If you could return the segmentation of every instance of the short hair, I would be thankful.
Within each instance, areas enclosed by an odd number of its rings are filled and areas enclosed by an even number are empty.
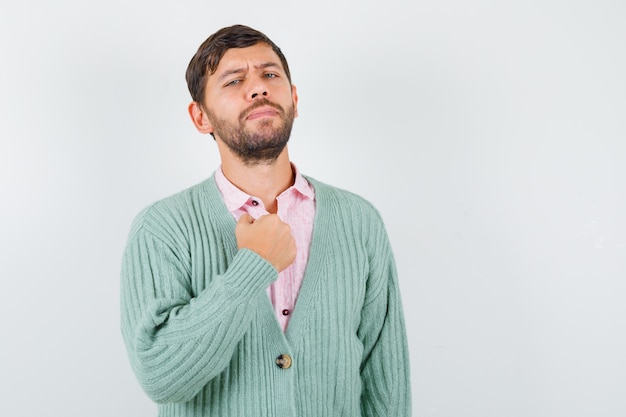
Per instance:
[[[279,47],[264,34],[247,26],[241,25],[233,25],[219,30],[207,38],[200,46],[188,65],[186,72],[186,79],[189,91],[192,97],[193,101],[203,104],[206,82],[207,77],[215,73],[220,61],[227,50],[234,48],[242,48],[249,47],[261,42],[269,45],[278,56],[289,81],[291,84],[291,78],[287,60]]]

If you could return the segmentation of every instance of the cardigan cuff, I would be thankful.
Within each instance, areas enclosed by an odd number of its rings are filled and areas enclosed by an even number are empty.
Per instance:
[[[246,297],[251,297],[252,293],[256,293],[265,289],[278,278],[278,271],[267,261],[255,252],[249,249],[244,249],[239,250],[232,260],[227,270],[223,276],[225,284],[231,289],[240,295]]]

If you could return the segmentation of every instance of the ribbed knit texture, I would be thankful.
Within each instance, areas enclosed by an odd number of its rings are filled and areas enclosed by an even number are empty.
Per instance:
[[[307,178],[316,191],[316,213],[311,250],[304,280],[287,332],[282,333],[265,290],[277,277],[277,270],[251,250],[238,250],[234,233],[235,221],[224,205],[213,177],[204,182],[154,204],[140,213],[133,224],[123,259],[121,279],[122,332],[132,367],[145,392],[157,403],[160,417],[216,416],[241,417],[347,417],[370,416],[406,417],[411,414],[408,351],[394,261],[382,220],[376,210],[366,201],[355,195]],[[282,354],[291,355],[294,364],[288,369],[278,368],[276,358]]]

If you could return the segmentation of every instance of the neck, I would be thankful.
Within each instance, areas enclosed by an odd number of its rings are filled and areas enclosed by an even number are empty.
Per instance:
[[[267,164],[246,165],[241,160],[234,158],[222,156],[222,170],[226,178],[237,187],[246,193],[260,198],[263,202],[266,209],[269,213],[277,213],[277,204],[276,197],[294,184],[294,176],[286,147],[276,160]]]

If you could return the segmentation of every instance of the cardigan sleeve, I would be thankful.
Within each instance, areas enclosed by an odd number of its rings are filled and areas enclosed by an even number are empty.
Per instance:
[[[411,397],[408,346],[395,265],[389,242],[383,224],[369,244],[370,272],[364,305],[362,311],[358,335],[364,347],[361,369],[362,388],[361,410],[363,417],[380,417],[384,416],[407,417],[411,416]]]
[[[277,276],[277,272],[269,263],[252,251],[245,249],[238,251],[223,274],[211,278],[203,291],[193,297],[190,285],[189,268],[184,258],[184,251],[166,239],[160,238],[140,224],[132,232],[123,256],[121,278],[121,322],[122,332],[132,367],[144,390],[157,403],[185,402],[191,399],[212,379],[221,373],[228,365],[238,343],[243,337],[256,313],[255,304],[263,300],[264,290]]]

